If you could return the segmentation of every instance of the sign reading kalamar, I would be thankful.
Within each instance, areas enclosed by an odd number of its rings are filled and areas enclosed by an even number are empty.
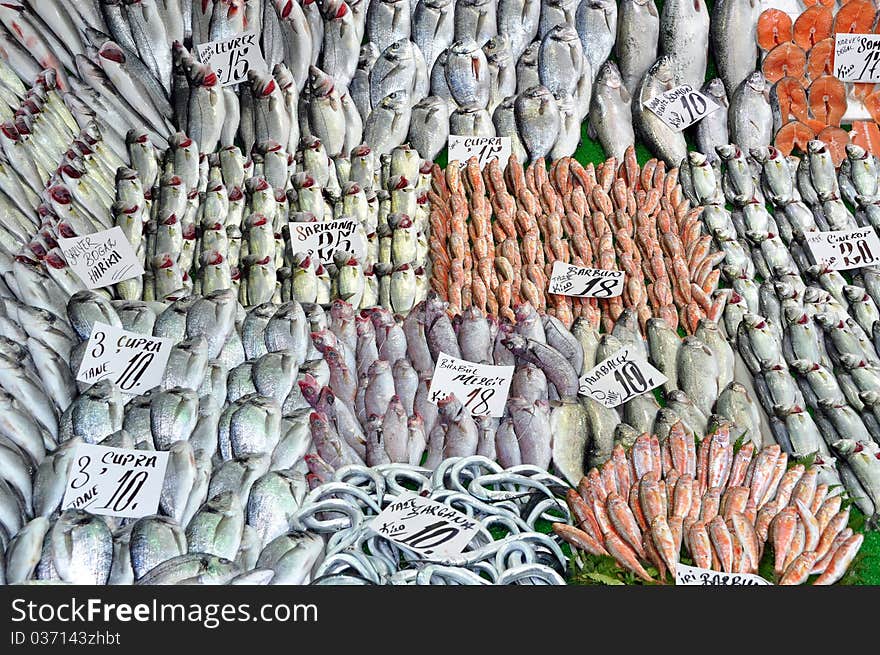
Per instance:
[[[92,383],[108,378],[118,385],[123,393],[135,395],[143,393],[159,385],[162,381],[165,369],[173,344],[171,339],[130,332],[118,327],[96,322],[86,346],[85,352],[76,377],[77,381]]]
[[[58,242],[67,263],[89,289],[96,289],[105,287],[143,275],[144,269],[120,226],[116,226],[111,229],[82,236],[67,238],[59,237]]]
[[[245,32],[236,36],[199,45],[195,47],[200,61],[211,68],[217,76],[220,86],[227,86],[240,83],[247,79],[249,71],[253,69],[259,72],[267,72],[267,66],[260,49],[259,38],[256,32]]]
[[[628,347],[624,347],[601,362],[581,377],[579,393],[589,397],[609,408],[617,407],[633,397],[647,392],[666,382],[668,378],[642,358],[631,353]]]
[[[115,448],[92,444],[81,443],[76,446],[61,509],[81,509],[93,514],[133,518],[138,518],[157,513],[169,455],[168,451],[152,451]]]
[[[431,381],[429,400],[435,404],[450,394],[454,395],[473,415],[479,416],[488,415],[498,417],[504,416],[506,402],[514,370],[514,366],[500,366],[479,364],[456,358],[440,352]]]
[[[449,506],[413,493],[400,496],[376,517],[370,524],[370,528],[379,535],[426,556],[435,558],[455,556],[463,552],[473,537],[479,532],[480,524],[463,513]]]
[[[707,96],[698,91],[693,89],[690,85],[684,84],[669,90],[648,100],[644,106],[658,116],[667,126],[676,131],[681,131],[700,120],[707,115],[717,110],[721,107]]]
[[[450,135],[448,139],[448,161],[458,161],[461,167],[465,165],[471,157],[477,157],[481,171],[492,159],[498,159],[502,170],[506,167],[512,151],[511,141],[510,137],[485,137]]]

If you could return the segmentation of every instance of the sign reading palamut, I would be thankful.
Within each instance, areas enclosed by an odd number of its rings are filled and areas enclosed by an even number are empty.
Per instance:
[[[76,377],[77,381],[92,383],[108,378],[118,385],[123,393],[135,395],[143,393],[157,386],[161,383],[173,343],[171,339],[131,332],[118,327],[96,322],[93,327],[85,352]]]
[[[82,443],[76,446],[61,509],[80,509],[96,514],[121,517],[138,518],[157,513],[169,453],[164,451],[151,451],[115,448],[92,444]]]
[[[89,289],[96,289],[105,287],[143,275],[144,269],[120,226],[116,226],[111,229],[86,235],[69,238],[59,237],[58,242],[68,264]]]

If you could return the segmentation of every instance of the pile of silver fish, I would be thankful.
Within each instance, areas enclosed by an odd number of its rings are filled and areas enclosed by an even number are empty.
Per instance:
[[[746,152],[732,144],[717,148],[724,168],[719,173],[701,153],[690,153],[682,171],[683,186],[694,202],[704,205],[703,220],[717,247],[726,253],[722,271],[732,287],[722,320],[729,340],[734,343],[753,380],[756,394],[768,417],[770,432],[787,453],[800,456],[816,453],[822,462],[835,463],[841,478],[854,502],[868,517],[875,515],[880,499],[880,460],[870,456],[880,439],[877,405],[880,376],[877,336],[880,332],[880,269],[872,265],[855,270],[850,284],[841,272],[816,263],[804,236],[819,231],[855,229],[871,225],[867,208],[877,189],[877,161],[858,146],[847,146],[847,165],[837,174],[826,144],[811,140],[804,158],[785,157],[775,148],[766,146]],[[842,198],[862,199],[853,215]]]
[[[367,468],[354,465],[337,471],[333,479],[311,491],[291,523],[309,535],[325,535],[327,542],[324,559],[314,572],[313,584],[459,584],[472,585],[497,584],[564,584],[567,561],[555,537],[536,530],[538,519],[570,521],[565,503],[556,496],[566,484],[539,467],[523,465],[505,469],[484,457],[476,456],[446,459],[433,472],[417,466],[393,464]],[[379,536],[368,528],[370,519],[402,496],[413,492],[461,511],[480,524],[479,532],[460,555],[438,558],[426,557]],[[504,531],[505,536],[497,538],[490,531]]]

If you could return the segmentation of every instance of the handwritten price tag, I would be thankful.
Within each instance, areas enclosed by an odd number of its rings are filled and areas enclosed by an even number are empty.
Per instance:
[[[581,377],[579,393],[592,398],[609,408],[617,407],[633,397],[647,392],[665,383],[669,379],[645,360],[630,353],[628,347],[624,347],[603,361]]]
[[[834,76],[842,81],[871,83],[880,82],[880,35],[874,34],[861,34],[835,33]]]
[[[77,446],[74,455],[74,464],[71,468],[61,508],[83,509],[93,514],[134,518],[138,518],[156,513],[158,507],[169,455],[168,452],[125,449],[82,443]]]
[[[320,263],[325,264],[333,263],[333,255],[339,251],[353,253],[358,260],[362,261],[366,255],[366,239],[360,224],[356,219],[340,219],[339,220],[311,222],[293,222],[289,223],[291,239],[291,246],[293,253],[307,252],[311,256],[317,256]]]
[[[757,575],[740,573],[727,573],[690,566],[678,563],[676,567],[675,576],[675,584],[687,586],[741,586],[764,585],[772,586],[772,583]]]
[[[622,295],[624,284],[624,272],[620,271],[579,267],[556,260],[553,266],[548,289],[549,293],[577,297],[587,297],[608,298]]]
[[[110,229],[84,236],[69,238],[58,237],[58,242],[68,264],[89,289],[103,288],[141,275],[145,272],[136,254],[121,228],[117,226]]]
[[[125,393],[135,395],[143,393],[157,386],[161,383],[173,343],[171,339],[130,332],[121,328],[95,322],[86,350],[75,380],[90,383],[94,383],[109,377]]]
[[[197,46],[197,53],[201,62],[209,66],[216,73],[220,86],[227,86],[239,83],[247,79],[248,73],[251,69],[262,72],[267,71],[267,65],[261,53],[257,32],[246,32],[236,36],[203,44]]]
[[[492,159],[499,159],[500,167],[505,168],[512,151],[511,141],[510,137],[479,137],[450,135],[448,141],[448,161],[458,161],[460,166],[464,166],[470,158],[476,156],[479,161],[480,170],[484,168]]]
[[[477,416],[490,415],[496,417],[503,416],[510,385],[514,371],[514,366],[499,366],[478,364],[455,358],[441,352],[435,367],[430,388],[429,400],[435,404],[450,394],[455,395],[472,414]]]
[[[700,120],[707,115],[717,110],[721,107],[707,96],[695,90],[689,85],[680,85],[647,101],[644,106],[655,114],[667,125],[675,131],[681,131]]]
[[[816,262],[823,264],[833,270],[843,270],[870,266],[880,261],[880,239],[873,228],[869,227],[855,230],[850,230],[806,233],[805,237]]]
[[[442,557],[454,556],[460,554],[479,531],[479,524],[461,512],[441,503],[413,494],[405,494],[389,506],[371,522],[370,528],[378,534],[425,556]]]

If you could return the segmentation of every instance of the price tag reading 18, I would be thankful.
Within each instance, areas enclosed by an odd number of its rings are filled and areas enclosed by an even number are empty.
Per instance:
[[[702,93],[685,84],[681,85],[652,98],[646,102],[644,106],[653,112],[667,125],[675,131],[681,131],[713,112],[720,109],[719,105]]]
[[[123,517],[138,518],[156,513],[158,507],[169,455],[166,451],[147,451],[107,447],[93,444],[81,443],[76,448],[61,507],[63,509],[82,509],[94,514]]]
[[[548,288],[548,293],[577,297],[585,297],[608,298],[622,295],[624,284],[624,271],[587,268],[576,266],[562,262],[556,261],[553,266]]]
[[[490,415],[498,418],[504,415],[505,406],[514,370],[514,366],[498,366],[477,364],[453,357],[441,352],[435,367],[430,387],[429,400],[435,404],[452,394],[475,416]]]
[[[835,33],[834,76],[842,81],[853,82],[873,83],[880,82],[880,34],[861,34]]]
[[[869,227],[851,230],[806,233],[805,238],[816,261],[832,270],[842,270],[858,268],[874,265],[880,260],[880,239],[873,227]]]
[[[426,556],[439,557],[448,557],[460,554],[479,531],[479,524],[461,512],[446,505],[415,494],[406,494],[399,497],[371,522],[370,527],[374,532],[399,544]]]
[[[120,387],[121,391],[127,394],[137,395],[156,387],[161,383],[173,343],[171,339],[157,337],[130,332],[118,327],[96,322],[94,326],[76,377],[77,381],[92,383],[108,378]]]
[[[590,397],[609,408],[617,407],[633,397],[647,392],[665,383],[669,379],[645,360],[630,353],[629,348],[624,347],[587,372],[580,380],[579,394]]]

